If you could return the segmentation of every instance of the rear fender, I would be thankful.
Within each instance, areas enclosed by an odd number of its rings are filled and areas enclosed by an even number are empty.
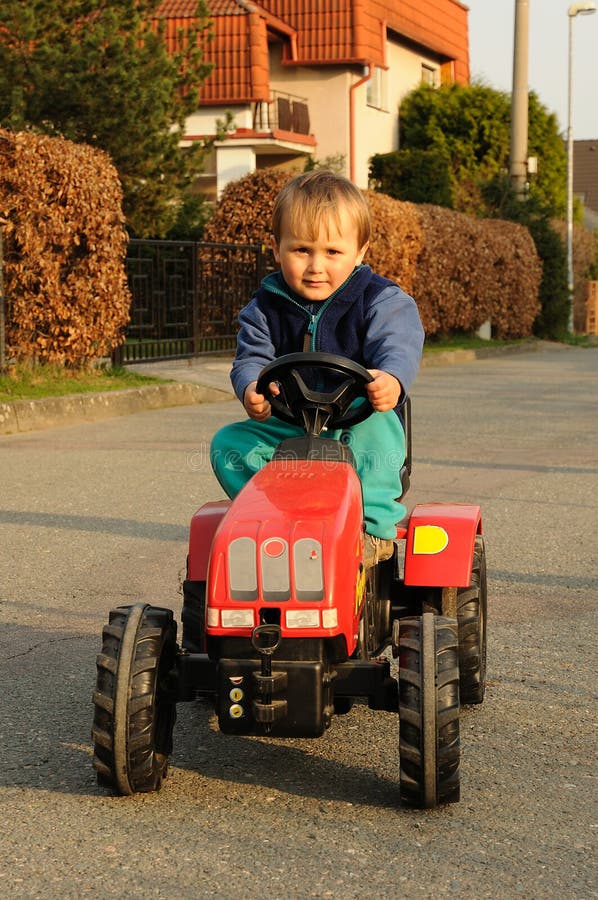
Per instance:
[[[230,507],[230,499],[205,503],[193,516],[190,525],[187,578],[192,581],[206,581],[211,547],[215,533],[222,519]]]
[[[449,587],[466,587],[470,585],[474,548],[476,535],[483,533],[480,506],[465,504],[432,503],[416,505],[411,514],[407,529],[406,540],[404,584],[410,586]]]

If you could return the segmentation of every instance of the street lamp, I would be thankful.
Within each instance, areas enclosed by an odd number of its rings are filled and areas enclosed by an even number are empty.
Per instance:
[[[567,137],[567,257],[568,279],[569,313],[568,330],[572,334],[574,330],[574,284],[573,261],[573,139],[572,116],[572,90],[573,68],[573,20],[578,15],[593,14],[596,10],[596,4],[592,2],[580,2],[571,4],[568,9],[569,24],[568,39],[568,114]]]

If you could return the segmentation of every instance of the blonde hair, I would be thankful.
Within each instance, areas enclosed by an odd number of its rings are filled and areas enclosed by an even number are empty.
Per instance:
[[[280,243],[283,215],[288,215],[288,224],[293,234],[304,234],[311,240],[316,240],[322,226],[328,230],[330,220],[334,221],[340,233],[341,227],[339,205],[343,204],[356,225],[359,248],[363,247],[370,239],[371,223],[369,208],[362,192],[352,181],[331,171],[318,169],[295,177],[284,185],[275,201],[272,217],[272,233],[277,244]]]

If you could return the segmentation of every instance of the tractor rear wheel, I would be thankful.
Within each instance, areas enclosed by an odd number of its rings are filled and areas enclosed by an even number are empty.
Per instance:
[[[93,699],[95,710],[92,734],[94,745],[93,763],[100,784],[109,785],[122,795],[158,790],[166,773],[168,757],[172,749],[172,736],[176,715],[176,704],[168,684],[169,676],[175,665],[177,652],[176,625],[170,610],[140,604],[129,607],[120,607],[111,611],[108,625],[104,627],[102,649],[97,658],[97,679]]]
[[[486,558],[483,536],[476,537],[470,586],[457,591],[457,608],[459,639],[460,696],[461,705],[482,703],[484,698],[486,674],[486,634],[487,600]]]
[[[457,620],[425,613],[420,617],[407,618],[400,621],[399,636],[399,712],[400,788],[402,801],[411,806],[430,808],[438,804],[458,801],[460,792],[459,772],[460,752],[459,723],[459,661]]]

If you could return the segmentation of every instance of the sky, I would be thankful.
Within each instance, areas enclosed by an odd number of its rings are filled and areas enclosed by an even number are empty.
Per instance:
[[[561,132],[565,137],[567,126],[569,10],[570,0],[528,0],[529,22],[528,84],[548,111],[556,114]],[[471,77],[499,90],[512,92],[515,0],[462,0],[469,8],[469,29]],[[574,140],[598,139],[598,11],[590,15],[577,15],[572,21],[573,35],[572,126]]]

